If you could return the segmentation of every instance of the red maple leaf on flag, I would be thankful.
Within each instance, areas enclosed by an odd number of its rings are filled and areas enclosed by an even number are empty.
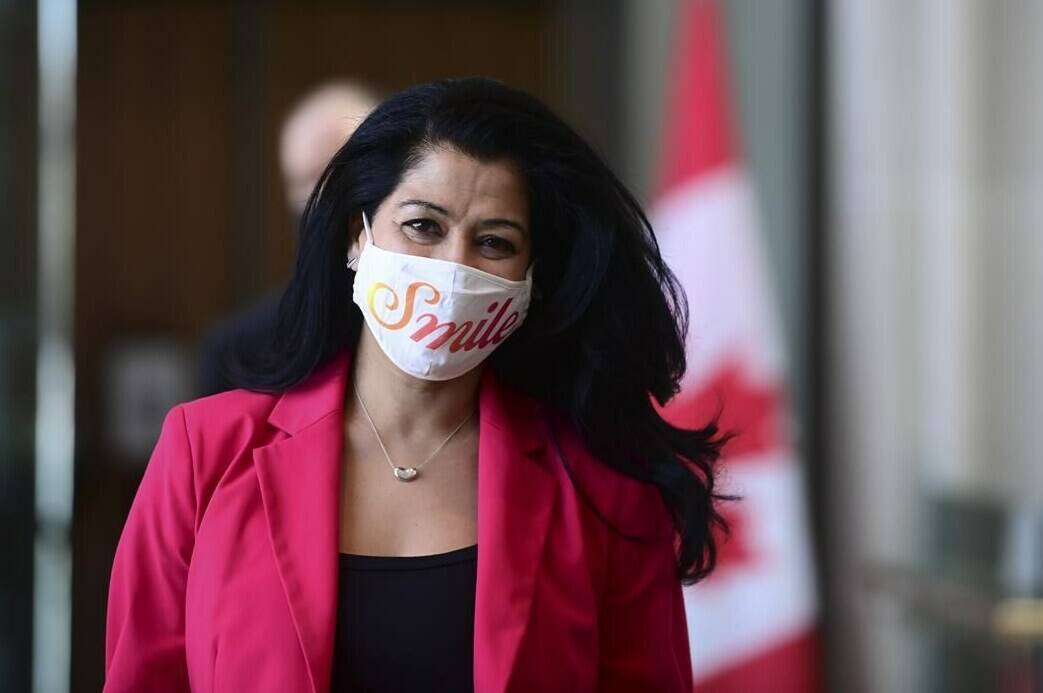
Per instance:
[[[782,413],[784,397],[781,386],[757,385],[746,377],[744,367],[736,360],[723,362],[705,384],[694,390],[684,391],[659,411],[673,425],[689,428],[701,427],[710,422],[719,412],[718,427],[723,432],[729,432],[734,435],[723,448],[722,457],[737,463],[767,459],[762,453],[777,450],[785,444]]]
[[[784,446],[782,419],[784,396],[781,387],[758,386],[747,378],[740,361],[725,361],[701,387],[684,392],[659,411],[666,420],[677,426],[692,428],[704,426],[720,414],[717,420],[719,431],[733,435],[722,450],[721,464],[726,468],[732,464],[763,463],[777,458],[763,454]],[[729,527],[728,534],[715,529],[718,549],[717,568],[710,579],[719,579],[732,569],[750,567],[757,559],[757,553],[750,541],[749,512],[742,502],[740,493],[740,500],[725,503],[719,508]]]

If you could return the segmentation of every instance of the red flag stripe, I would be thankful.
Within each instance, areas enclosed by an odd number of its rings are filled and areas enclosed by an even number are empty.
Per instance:
[[[727,73],[722,42],[723,28],[717,3],[709,0],[691,0],[682,4],[678,52],[674,65],[673,92],[666,116],[665,141],[668,145],[662,156],[662,170],[655,197],[660,198],[678,184],[739,159],[730,106],[730,95],[724,78]]]
[[[822,681],[818,664],[821,656],[820,634],[816,630],[801,634],[767,649],[759,651],[754,656],[737,662],[732,666],[696,683],[695,693],[753,693],[757,692],[786,693],[816,693],[822,690]]]

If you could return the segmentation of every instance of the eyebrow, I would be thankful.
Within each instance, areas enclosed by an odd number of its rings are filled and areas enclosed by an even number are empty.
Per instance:
[[[480,227],[508,226],[515,229],[526,236],[528,231],[519,223],[510,219],[502,218],[491,218],[482,220],[479,224]],[[434,211],[447,217],[451,216],[448,210],[438,205],[425,200],[415,199],[410,199],[399,203],[398,208],[413,205],[420,206]]]

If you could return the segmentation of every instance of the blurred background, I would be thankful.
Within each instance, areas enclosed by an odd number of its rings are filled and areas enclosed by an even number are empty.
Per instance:
[[[727,424],[743,433],[727,451],[728,482],[747,498],[730,516],[736,529],[712,578],[686,590],[695,677],[703,691],[1041,691],[1043,676],[1043,205],[1043,4],[1029,0],[355,0],[339,2],[137,2],[0,0],[0,528],[0,691],[98,691],[103,683],[105,604],[113,551],[164,414],[173,404],[221,389],[208,360],[232,329],[264,330],[267,311],[292,268],[299,203],[326,160],[371,105],[397,89],[432,78],[482,74],[538,95],[586,137],[647,206],[663,247],[691,300],[690,371],[669,415],[693,424],[722,393]]]

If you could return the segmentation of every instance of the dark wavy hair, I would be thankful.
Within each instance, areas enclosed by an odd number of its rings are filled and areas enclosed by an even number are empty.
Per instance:
[[[713,571],[717,553],[713,529],[728,530],[716,502],[733,498],[714,492],[715,464],[727,435],[719,434],[716,417],[702,429],[688,430],[664,421],[650,398],[664,404],[676,394],[686,366],[684,343],[688,320],[687,304],[679,284],[662,259],[652,228],[639,203],[595,151],[572,129],[535,98],[495,80],[475,77],[428,82],[395,93],[373,111],[332,158],[310,197],[302,217],[295,271],[283,294],[270,343],[236,349],[223,367],[229,380],[238,387],[274,393],[291,388],[343,347],[355,344],[364,321],[351,298],[354,273],[345,267],[350,219],[363,210],[371,217],[409,169],[434,147],[446,146],[483,161],[507,161],[517,167],[527,187],[535,262],[533,302],[525,322],[488,359],[500,380],[533,396],[571,421],[590,450],[605,464],[627,476],[658,487],[681,540],[677,558],[679,579],[685,584],[695,583]],[[583,500],[612,527],[578,487]],[[556,438],[554,442],[565,467],[569,469]],[[644,540],[611,527],[626,538]]]

